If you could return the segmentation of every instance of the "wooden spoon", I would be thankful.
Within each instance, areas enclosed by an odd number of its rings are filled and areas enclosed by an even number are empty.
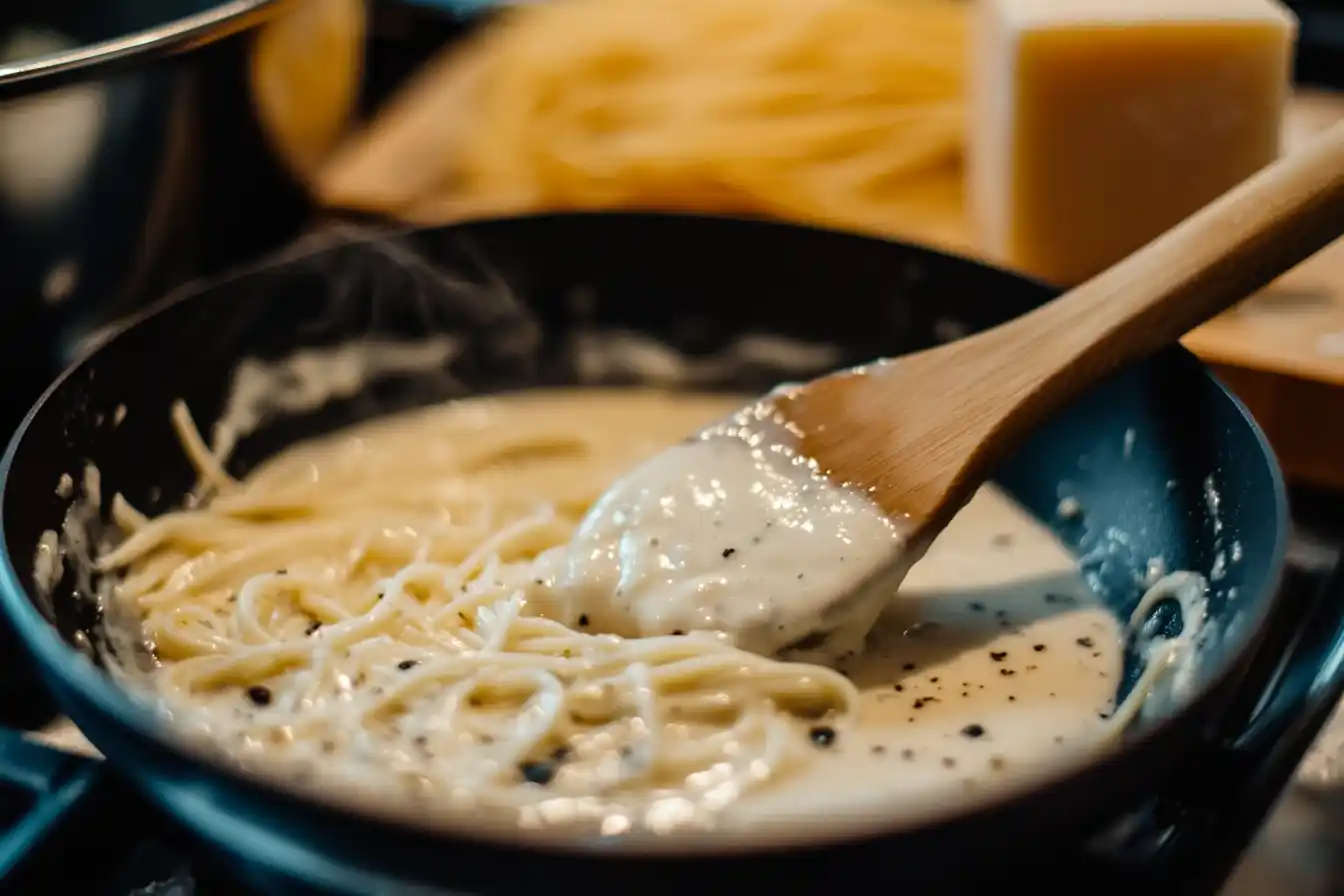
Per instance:
[[[1340,123],[1260,172],[1134,254],[1061,297],[1013,321],[950,344],[854,370],[829,375],[780,395],[774,402],[779,415],[799,437],[800,452],[814,460],[831,481],[862,490],[891,517],[906,519],[908,546],[882,583],[887,595],[1005,455],[1038,424],[1118,368],[1176,342],[1186,332],[1253,293],[1344,234],[1344,124]]]

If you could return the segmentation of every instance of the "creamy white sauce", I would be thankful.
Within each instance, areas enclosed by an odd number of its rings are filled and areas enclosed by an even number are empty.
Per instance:
[[[859,492],[834,485],[791,446],[791,438],[768,399],[746,407],[688,440],[661,452],[617,481],[590,511],[560,562],[553,583],[582,605],[598,626],[622,633],[646,636],[705,630],[728,632],[742,648],[773,655],[830,623],[837,596],[849,594],[889,564],[902,547],[902,533],[875,504]],[[842,652],[861,646],[865,623],[855,643],[829,645]]]
[[[873,810],[885,816],[918,816],[1049,775],[1065,763],[1102,749],[1116,732],[1110,719],[1122,667],[1123,627],[1086,586],[1073,556],[1045,529],[993,487],[979,492],[910,572],[902,589],[878,620],[863,652],[842,664],[863,693],[856,723],[842,732],[800,723],[799,740],[809,746],[798,770],[725,807],[721,825],[753,831]],[[769,650],[786,643],[767,624],[782,597],[792,607],[862,579],[861,562],[842,570],[834,560],[839,542],[870,557],[899,547],[899,534],[871,506],[788,462],[787,440],[773,434],[779,455],[753,454],[749,433],[721,431],[652,459],[640,475],[666,484],[665,495],[695,511],[666,517],[653,489],[628,476],[610,495],[646,539],[658,538],[664,550],[640,550],[607,508],[590,516],[571,546],[543,557],[562,592],[597,608],[608,594],[608,622],[654,632],[704,626],[708,615],[719,613],[744,641]],[[225,438],[250,431],[269,415],[310,410],[377,377],[385,365],[365,363],[337,350],[331,363],[296,380],[292,363],[254,368],[233,401]],[[663,408],[651,416],[637,403],[597,424],[573,406],[574,427],[615,426],[671,441],[687,430]],[[792,520],[782,541],[753,558],[742,545],[715,544],[713,530],[732,530],[752,548],[752,533],[782,512]],[[88,547],[80,510],[68,522],[61,541],[78,566],[86,564]],[[430,348],[411,365],[433,370],[450,361],[452,347]],[[361,448],[369,462],[391,461],[397,448],[371,441]],[[832,515],[824,532],[803,526],[803,508]],[[96,508],[100,491],[95,470],[86,470],[84,487]],[[697,490],[693,481],[717,465],[719,486]],[[755,500],[728,505],[725,481]],[[619,605],[614,592],[624,581],[634,585],[626,607]],[[550,808],[553,823],[565,824],[566,812],[558,799]],[[611,815],[602,830],[619,834],[625,823]],[[1076,501],[1064,499],[1061,516],[1082,513]],[[238,713],[236,699],[222,697],[220,712]],[[367,733],[351,732],[352,743],[374,746]],[[662,378],[670,382],[690,375],[669,367]],[[746,600],[716,603],[736,590]],[[400,423],[415,430],[414,414]],[[624,367],[646,362],[625,357]]]
[[[993,486],[982,489],[916,565],[873,629],[863,651],[839,664],[861,690],[857,712],[844,723],[798,720],[783,764],[758,788],[699,791],[695,798],[655,793],[643,808],[564,796],[519,812],[518,825],[562,826],[598,822],[606,834],[635,829],[666,831],[711,823],[726,832],[748,833],[867,813],[914,819],[1034,781],[1109,745],[1117,730],[1111,719],[1123,661],[1124,626],[1089,591],[1067,549]],[[483,438],[498,424],[513,432],[530,418],[569,421],[612,464],[635,450],[649,458],[609,494],[610,507],[596,506],[570,544],[544,555],[536,571],[560,562],[558,592],[578,601],[596,631],[637,623],[653,634],[738,624],[738,639],[774,649],[772,619],[781,601],[828,600],[856,574],[837,560],[836,550],[854,551],[854,561],[884,562],[900,537],[874,507],[831,485],[788,457],[787,440],[758,420],[736,416],[665,452],[656,449],[714,414],[728,399],[651,399],[647,393],[592,395],[580,393],[529,396],[458,406],[457,419],[477,419]],[[373,478],[404,463],[407,443],[437,445],[436,421],[447,419],[442,408],[402,415],[357,429],[325,447],[301,447],[290,463],[316,481],[367,470]],[[451,782],[432,782],[397,733],[351,727],[326,766],[307,772],[326,787],[354,775],[375,791],[396,792],[401,775],[422,775],[418,814],[434,813],[436,794],[452,794]],[[173,718],[252,764],[281,748],[255,736],[236,739],[237,726],[306,692],[283,679],[270,682],[274,698],[265,710],[254,707],[232,687],[198,695],[196,709],[172,705]],[[408,674],[391,667],[369,682],[339,681],[342,699],[357,713],[371,691]],[[562,459],[543,469],[550,490],[566,469]],[[725,559],[719,537],[742,540],[746,546]],[[777,546],[750,543],[754,535],[780,529]],[[573,469],[584,480],[600,472],[591,460]],[[430,722],[438,704],[430,700],[413,714]],[[526,464],[488,475],[528,476]],[[378,768],[402,770],[380,785]],[[532,589],[539,600],[554,588],[547,582]],[[148,675],[171,675],[172,663]]]
[[[799,824],[824,812],[832,817],[876,811],[897,816],[926,812],[931,803],[973,800],[1041,778],[1064,763],[1103,749],[1115,732],[1111,719],[1122,672],[1124,633],[1122,625],[1085,585],[1073,557],[1052,534],[992,485],[980,490],[913,568],[875,626],[862,653],[840,664],[864,694],[855,729],[823,750],[805,776],[783,781],[733,810],[755,828]]]

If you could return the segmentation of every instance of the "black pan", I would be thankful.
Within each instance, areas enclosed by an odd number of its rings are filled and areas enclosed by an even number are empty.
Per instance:
[[[100,621],[68,576],[49,598],[33,586],[33,558],[40,534],[60,525],[67,503],[55,493],[57,479],[93,460],[101,471],[104,493],[122,492],[139,507],[158,512],[177,505],[193,480],[169,425],[169,403],[183,397],[204,426],[218,414],[236,362],[374,334],[405,337],[446,330],[467,337],[469,348],[446,372],[387,380],[309,415],[277,420],[241,445],[232,465],[238,473],[292,440],[394,409],[474,393],[578,382],[620,385],[639,379],[629,366],[586,369],[571,350],[575,334],[623,330],[654,337],[692,357],[712,357],[749,333],[785,337],[814,347],[784,366],[743,350],[734,365],[699,365],[695,387],[758,391],[832,367],[914,350],[1007,320],[1051,298],[1050,288],[964,259],[858,236],[762,222],[643,214],[576,214],[488,221],[342,244],[314,241],[276,261],[178,297],[122,328],[50,389],[15,437],[4,464],[2,604],[63,708],[103,752],[171,812],[261,877],[328,893],[409,892],[410,881],[465,892],[505,892],[562,881],[602,891],[662,884],[714,889],[740,884],[796,891],[833,884],[836,874],[871,885],[955,892],[1051,862],[1177,782],[1207,784],[1208,750],[1228,748],[1229,732],[1249,731],[1229,752],[1266,751],[1283,736],[1269,781],[1279,788],[1340,688],[1344,640],[1336,601],[1320,601],[1286,616],[1277,597],[1288,521],[1282,476],[1262,435],[1240,404],[1187,353],[1176,347],[1119,374],[1039,431],[998,473],[997,481],[1081,554],[1108,539],[1089,567],[1114,611],[1125,615],[1137,599],[1136,573],[1155,555],[1172,567],[1208,571],[1240,549],[1211,588],[1212,635],[1199,646],[1196,695],[1131,732],[1123,748],[1036,790],[913,829],[874,829],[786,844],[668,843],[634,853],[613,843],[529,844],[461,819],[432,829],[255,779],[181,744],[70,645]],[[1066,492],[1088,509],[1081,520],[1060,520],[1056,505]],[[1260,648],[1267,642],[1284,651],[1288,676]]]

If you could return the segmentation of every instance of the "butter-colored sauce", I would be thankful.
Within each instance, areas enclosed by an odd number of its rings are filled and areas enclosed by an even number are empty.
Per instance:
[[[793,448],[789,432],[775,420],[775,408],[768,398],[745,407],[692,437],[657,454],[615,482],[587,514],[552,580],[604,626],[624,634],[647,636],[701,630],[728,632],[740,646],[769,656],[826,628],[838,597],[849,594],[884,568],[902,548],[902,528],[860,492],[833,484]],[[860,646],[853,643],[833,646],[833,655]]]
[[[1121,623],[1089,591],[1072,556],[1048,531],[992,486],[982,489],[912,570],[874,629],[863,651],[840,664],[862,691],[857,717],[838,730],[823,721],[798,721],[798,741],[806,746],[791,768],[723,809],[719,827],[756,830],[854,813],[917,816],[975,802],[1003,787],[1033,780],[1101,747],[1115,731],[1108,720],[1119,683],[1124,635]],[[842,586],[833,558],[838,541],[861,545],[870,559],[897,537],[885,524],[801,474],[780,479],[785,504],[802,496],[815,503],[785,509],[768,500],[737,511],[693,515],[690,529],[670,528],[684,538],[683,566],[658,579],[651,572],[670,551],[653,552],[630,568],[646,578],[653,612],[634,618],[648,632],[694,625],[699,593],[743,598],[748,618],[782,593],[774,589],[803,572]],[[565,420],[595,448],[586,459],[572,461],[575,480],[613,477],[740,404],[729,398],[573,391],[474,403],[482,427]],[[433,440],[444,409],[429,409],[360,428],[321,447],[310,445],[288,459],[319,479],[323,467],[371,470],[401,462],[398,439]],[[622,559],[609,541],[623,533],[646,544],[668,520],[657,514],[582,528],[572,544],[544,556],[547,565],[596,545],[600,564]],[[750,544],[769,508],[795,514],[783,549],[723,558],[727,537]],[[211,739],[221,742],[247,705],[234,691],[222,691],[203,702],[192,720]],[[623,610],[609,579],[588,581],[582,604],[594,613],[606,593],[613,627],[620,627]],[[701,457],[690,451],[660,482],[672,496],[693,497],[696,489],[673,474],[694,474]],[[745,476],[735,485],[717,486],[724,494],[762,474],[749,452],[738,452],[725,469]],[[350,770],[384,755],[376,737],[351,731],[351,747],[362,744],[367,757],[350,755]],[[704,576],[703,585],[672,600],[657,590],[681,576]],[[838,511],[830,531],[807,530],[802,523],[820,507]],[[517,484],[529,474],[521,467],[488,472]],[[547,489],[556,488],[556,470],[541,469]],[[251,754],[268,752],[265,743],[240,747]],[[583,564],[567,566],[572,586]],[[711,561],[728,564],[707,574]],[[713,439],[688,444],[713,447]]]
[[[1073,558],[1051,533],[992,485],[987,486],[965,507],[912,570],[870,636],[863,653],[840,664],[864,694],[854,730],[815,751],[820,758],[805,773],[749,797],[733,811],[753,827],[790,824],[815,815],[880,810],[885,815],[922,814],[933,804],[972,800],[1047,774],[1052,767],[1098,749],[1113,731],[1109,722],[1122,672],[1124,633],[1120,623],[1086,587]]]

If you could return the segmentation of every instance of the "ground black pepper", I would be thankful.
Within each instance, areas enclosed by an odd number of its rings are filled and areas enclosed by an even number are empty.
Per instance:
[[[1090,637],[1085,636],[1077,639],[1077,644],[1082,647],[1087,648],[1092,648],[1094,645],[1094,640]]]
[[[988,654],[992,660],[996,662],[1001,662],[1007,657],[1008,653],[1005,651],[992,651]]]
[[[414,659],[408,659],[399,662],[397,668],[402,671],[407,671],[419,665],[419,661]]]
[[[829,726],[814,726],[809,731],[809,738],[814,745],[820,747],[829,747],[833,745],[837,736],[835,729]]]
[[[314,620],[310,622],[305,631],[306,636],[310,636],[317,632],[322,626],[322,621]]]
[[[522,776],[527,782],[541,786],[547,786],[553,781],[556,770],[553,764],[548,762],[525,762],[520,764],[519,769]]]
[[[247,696],[251,702],[258,706],[266,706],[270,704],[272,700],[272,693],[270,689],[263,685],[255,685],[247,689]]]
[[[1036,652],[1042,652],[1046,650],[1046,644],[1035,644],[1032,649]]]
[[[1005,668],[999,669],[999,674],[1006,677],[1011,676],[1016,674],[1014,670]]]
[[[730,557],[737,552],[735,548],[725,548],[722,553],[722,557],[725,559],[731,558]]]
[[[966,737],[974,739],[982,737],[986,733],[984,727],[978,724],[970,724],[961,729],[961,734]]]
[[[581,627],[587,627],[589,624],[589,617],[585,614],[581,614],[578,619],[578,625]]]

